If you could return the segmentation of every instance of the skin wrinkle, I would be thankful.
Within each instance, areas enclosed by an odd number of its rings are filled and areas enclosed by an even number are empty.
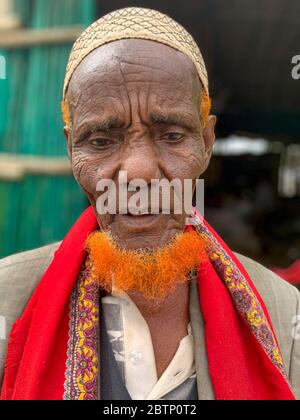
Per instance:
[[[163,73],[168,77],[175,77],[166,70],[153,66],[146,65],[144,66],[142,64],[136,64],[130,63],[120,59],[121,65],[123,64],[124,65],[133,66],[137,67],[137,70],[134,71],[134,70],[127,72],[127,76],[135,76],[137,75],[141,77],[141,78],[140,82],[143,83],[142,77],[143,73],[143,72],[148,73],[149,71],[149,69]],[[141,67],[143,69],[143,67],[145,67],[145,69],[141,71]],[[135,83],[137,83],[140,81],[136,80]]]
[[[129,116],[129,121],[132,121],[132,113],[130,101],[130,97],[127,88],[125,76],[122,70],[122,66],[121,59],[122,58],[118,57],[119,70],[121,74],[123,82],[123,86],[124,86],[127,97],[127,100],[129,104],[130,115]],[[124,105],[124,111],[125,109],[125,103]]]
[[[76,69],[70,82],[67,94],[73,124],[72,131],[65,127],[65,133],[75,178],[85,192],[94,208],[99,195],[96,191],[97,180],[108,178],[117,181],[119,171],[124,170],[128,172],[128,182],[135,178],[142,178],[149,184],[153,178],[172,180],[176,178],[182,179],[192,179],[195,185],[196,180],[207,168],[211,155],[214,138],[215,117],[210,116],[204,129],[202,127],[199,110],[199,101],[203,95],[202,87],[193,64],[185,55],[165,45],[146,40],[131,39],[113,42],[103,46],[89,54]],[[149,326],[153,342],[158,378],[162,374],[175,354],[181,339],[186,335],[189,318],[188,304],[189,298],[189,285],[179,285],[175,291],[166,297],[163,304],[153,312],[148,301],[138,292],[130,294]],[[158,248],[167,244],[184,229],[186,215],[157,215],[152,224],[139,226],[128,224],[126,217],[119,215],[98,216],[98,222],[103,230],[110,231],[120,247],[133,250],[139,248]],[[122,126],[116,129],[94,132],[78,143],[78,137],[84,125],[95,124],[116,116],[122,122]],[[150,116],[155,113],[167,116],[171,113],[180,115],[186,122],[187,128],[162,122],[154,123]],[[98,138],[108,139],[105,149],[94,146],[90,141]],[[180,133],[180,141],[172,143],[168,133]]]

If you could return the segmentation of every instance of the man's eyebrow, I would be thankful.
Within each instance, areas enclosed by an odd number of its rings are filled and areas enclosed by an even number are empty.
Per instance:
[[[165,112],[167,113],[159,112],[155,112],[150,114],[150,117],[152,124],[158,124],[175,125],[183,127],[187,129],[196,129],[197,127],[197,121],[196,121],[190,116],[188,116],[184,114],[176,112]]]
[[[117,117],[109,117],[100,121],[91,122],[81,125],[83,126],[78,129],[78,135],[77,142],[83,141],[86,137],[93,133],[99,132],[102,131],[108,131],[112,129],[121,128],[123,125],[123,121],[122,121]]]

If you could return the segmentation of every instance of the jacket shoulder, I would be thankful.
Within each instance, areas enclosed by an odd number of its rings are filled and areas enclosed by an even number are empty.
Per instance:
[[[61,243],[59,242],[31,250],[15,254],[2,259],[0,259],[0,274],[3,269],[16,268],[17,265],[22,264],[34,264],[36,260],[36,262],[40,261],[47,259],[52,258],[55,252]]]
[[[0,314],[10,317],[10,315],[19,315],[22,311],[31,295],[51,261],[55,252],[59,245],[59,243],[55,243],[47,246],[13,255],[0,260]]]
[[[237,254],[237,257],[245,268],[263,300],[269,313],[271,320],[283,357],[285,367],[297,398],[300,398],[300,340],[295,338],[294,331],[300,315],[300,294],[299,290],[281,278],[271,271],[260,264],[246,257]]]
[[[290,308],[291,311],[295,310],[300,295],[298,289],[281,278],[273,272],[257,262],[249,258],[239,254],[236,254],[239,260],[245,268],[258,291],[262,297],[268,309],[271,309],[275,306],[282,311],[281,305],[286,304],[293,305]],[[282,314],[286,314],[284,310]]]

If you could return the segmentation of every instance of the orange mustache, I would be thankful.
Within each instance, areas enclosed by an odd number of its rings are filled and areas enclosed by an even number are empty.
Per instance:
[[[102,232],[95,232],[87,239],[86,248],[93,263],[96,274],[99,280],[99,286],[108,292],[112,291],[112,284],[117,289],[125,292],[136,291],[142,293],[144,297],[153,300],[160,301],[173,292],[177,285],[188,282],[191,270],[198,267],[200,263],[207,259],[204,240],[195,232],[187,232],[177,235],[173,241],[169,244],[153,251],[141,250],[135,250],[133,251],[119,248],[108,233]]]

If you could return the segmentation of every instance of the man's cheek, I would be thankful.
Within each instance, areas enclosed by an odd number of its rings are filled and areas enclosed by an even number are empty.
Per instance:
[[[203,171],[203,162],[199,157],[198,155],[191,155],[182,160],[180,167],[180,173],[178,177],[183,180],[194,180],[198,178]]]
[[[189,140],[185,147],[178,153],[168,160],[168,166],[170,171],[177,177],[181,179],[192,179],[197,178],[203,171],[205,163],[205,149],[201,138],[189,139]]]
[[[88,158],[83,155],[79,156],[73,157],[72,164],[73,173],[75,178],[82,188],[90,194],[94,195],[96,194],[97,176],[97,166],[92,160]]]
[[[192,150],[188,156],[187,161],[187,166],[190,174],[189,178],[192,179],[198,178],[205,170],[207,161],[206,160],[205,152],[204,148],[200,147],[196,147],[196,148]]]

